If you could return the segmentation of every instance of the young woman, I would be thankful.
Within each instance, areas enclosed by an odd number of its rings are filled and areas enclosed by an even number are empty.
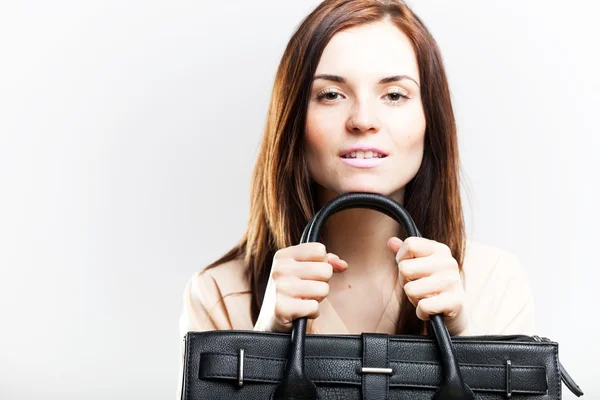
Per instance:
[[[446,75],[438,46],[420,19],[404,4],[397,0],[325,0],[301,24],[287,45],[277,72],[263,141],[253,175],[249,224],[241,241],[227,254],[191,278],[184,291],[180,331],[235,330],[290,331],[294,318],[308,316],[308,333],[355,334],[366,332],[424,334],[427,316],[443,312],[450,335],[535,333],[533,304],[526,274],[517,259],[506,251],[466,239],[459,186],[459,163],[456,128]],[[398,223],[382,213],[363,209],[346,210],[331,217],[325,225],[321,243],[298,244],[303,228],[316,210],[333,197],[349,192],[370,192],[384,194],[403,204],[415,221],[424,238],[405,237]]]

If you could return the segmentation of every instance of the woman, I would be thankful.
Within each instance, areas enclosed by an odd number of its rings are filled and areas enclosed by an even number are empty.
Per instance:
[[[442,312],[451,335],[535,333],[533,304],[525,271],[510,252],[466,240],[459,187],[459,164],[456,129],[448,85],[439,49],[425,26],[404,3],[394,0],[325,0],[301,24],[287,46],[277,72],[264,136],[253,176],[249,225],[241,241],[229,253],[191,278],[184,291],[184,307],[180,322],[180,332],[229,329],[289,332],[294,318],[308,316],[308,333],[355,334],[366,332],[424,334],[427,316]],[[389,217],[369,209],[350,209],[332,216],[325,224],[322,243],[297,244],[307,220],[327,201],[346,192],[372,192],[384,194],[403,204],[415,221],[424,238],[404,238],[400,226]]]

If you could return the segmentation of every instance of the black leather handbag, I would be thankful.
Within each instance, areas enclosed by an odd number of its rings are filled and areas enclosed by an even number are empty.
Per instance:
[[[306,317],[295,320],[291,334],[237,330],[223,331],[188,332],[185,338],[185,349],[182,400],[227,399],[260,400],[300,400],[325,399],[370,400],[403,399],[417,400],[514,399],[525,400],[561,398],[561,380],[577,397],[584,394],[561,366],[558,356],[558,343],[536,336],[514,335],[450,337],[441,315],[432,315],[429,322],[430,336],[400,335],[365,333],[358,335],[334,335],[306,334]],[[362,193],[350,193],[335,198],[317,212],[304,231],[301,243],[318,241],[324,221],[334,213],[351,208],[369,208],[386,214],[402,224],[408,236],[421,236],[413,220],[400,204],[382,195]]]

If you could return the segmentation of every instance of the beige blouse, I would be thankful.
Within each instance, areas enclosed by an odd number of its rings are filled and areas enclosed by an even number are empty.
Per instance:
[[[535,334],[534,305],[526,272],[516,257],[510,253],[497,248],[468,240],[461,274],[466,297],[464,306],[471,320],[472,331],[465,333],[469,335],[492,334]],[[183,293],[183,310],[179,322],[181,359],[179,373],[177,399],[180,399],[183,365],[183,336],[189,331],[226,330],[250,330],[254,328],[250,315],[251,298],[249,285],[244,278],[244,271],[239,262],[230,262],[194,274],[188,282]],[[319,316],[310,323],[308,333],[333,334],[357,334],[348,331],[335,310],[326,298],[319,304]],[[399,280],[386,308],[375,332],[393,334],[400,308],[399,293],[402,294]]]

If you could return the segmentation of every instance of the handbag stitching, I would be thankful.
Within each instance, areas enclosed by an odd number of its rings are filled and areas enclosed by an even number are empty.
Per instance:
[[[389,336],[387,336],[386,339],[386,366],[389,367],[390,367],[389,352]],[[386,375],[386,398],[389,398],[390,377],[389,375],[388,375]]]
[[[495,393],[505,393],[504,389],[491,388],[483,387],[475,386],[477,387],[472,387],[473,390],[478,391],[487,391]],[[402,384],[403,387],[415,388],[424,389],[422,388],[429,389],[438,389],[438,386],[428,385],[424,385]],[[531,390],[519,389],[517,390],[513,390],[512,393],[523,394],[537,394],[546,393],[548,392],[537,391]]]
[[[412,384],[400,382],[395,385],[401,385],[405,387],[437,389],[437,386],[422,384]],[[317,379],[316,382],[323,383],[341,383],[354,384],[357,382],[344,379],[333,379],[323,380]],[[501,368],[500,366],[490,366],[480,365],[464,364],[471,368],[488,369],[493,370]],[[513,369],[528,370],[534,369],[547,370],[542,366],[513,366]],[[201,354],[220,355],[235,358],[238,356],[230,353],[214,352],[206,352]],[[422,365],[439,365],[434,362],[425,362],[399,361],[403,363]],[[276,383],[277,381],[255,377],[250,377],[251,381],[270,383]],[[248,356],[246,358],[272,360],[283,362],[283,359],[257,356]],[[231,375],[217,374],[209,374],[207,378],[235,378]],[[485,390],[495,392],[501,392],[501,390],[496,388],[484,387],[476,386],[474,390]],[[514,392],[525,394],[539,394],[540,391],[520,389]],[[340,358],[311,356],[306,358],[326,360],[336,360]],[[189,386],[186,385],[186,395],[189,395]],[[387,392],[389,397],[389,389],[392,385],[388,383]],[[342,358],[347,359],[360,360],[357,358]],[[398,362],[396,359],[390,362]],[[389,364],[389,356],[388,358],[388,366]],[[543,374],[547,377],[547,373]],[[546,381],[546,388],[548,386]],[[555,358],[557,362],[559,360]]]
[[[288,360],[283,358],[269,357],[254,355],[249,355],[245,354],[244,358],[261,359],[274,361],[285,362]],[[220,352],[202,352],[201,354],[213,355],[217,355],[228,356],[237,358],[239,354]],[[310,357],[305,357],[308,358],[312,358]]]
[[[460,367],[467,366],[470,368],[477,368],[498,369],[505,369],[504,365],[491,365],[469,364],[459,364]],[[435,362],[421,361],[423,362],[417,361],[393,360],[390,361],[393,363],[411,364],[424,365],[438,365],[440,364]],[[516,365],[512,364],[512,370],[519,369],[535,369],[546,370],[545,366],[521,365]]]
[[[396,359],[390,360],[388,356],[388,365],[391,363],[412,364],[421,365],[439,365],[439,362],[429,361],[415,361]],[[333,357],[311,356],[306,356],[305,359],[332,361],[339,360],[351,360],[359,362],[362,359],[355,357]],[[245,354],[245,359],[261,359],[281,362],[284,363],[288,360],[282,358],[258,356],[254,355],[249,355]],[[489,365],[467,364],[458,364],[461,366],[467,366],[470,368],[480,368],[497,369],[504,368],[504,365]],[[521,365],[514,365],[513,363],[512,369],[541,369],[545,370],[545,366]],[[200,354],[227,356],[237,358],[238,354],[219,352],[203,352]]]
[[[403,383],[402,386],[404,387],[424,389],[436,389],[439,387],[437,386],[422,384],[411,384]],[[353,384],[357,383],[345,380],[316,380],[316,382],[324,384],[331,383],[341,383]],[[494,388],[482,387],[476,386],[473,390],[480,391],[484,391],[486,390],[492,392],[501,393],[505,390]],[[521,389],[513,390],[513,393],[528,394],[539,394],[543,392],[537,391]],[[280,381],[258,378],[251,378],[250,382],[278,383]],[[235,378],[230,375],[213,374],[208,377],[211,378]]]

